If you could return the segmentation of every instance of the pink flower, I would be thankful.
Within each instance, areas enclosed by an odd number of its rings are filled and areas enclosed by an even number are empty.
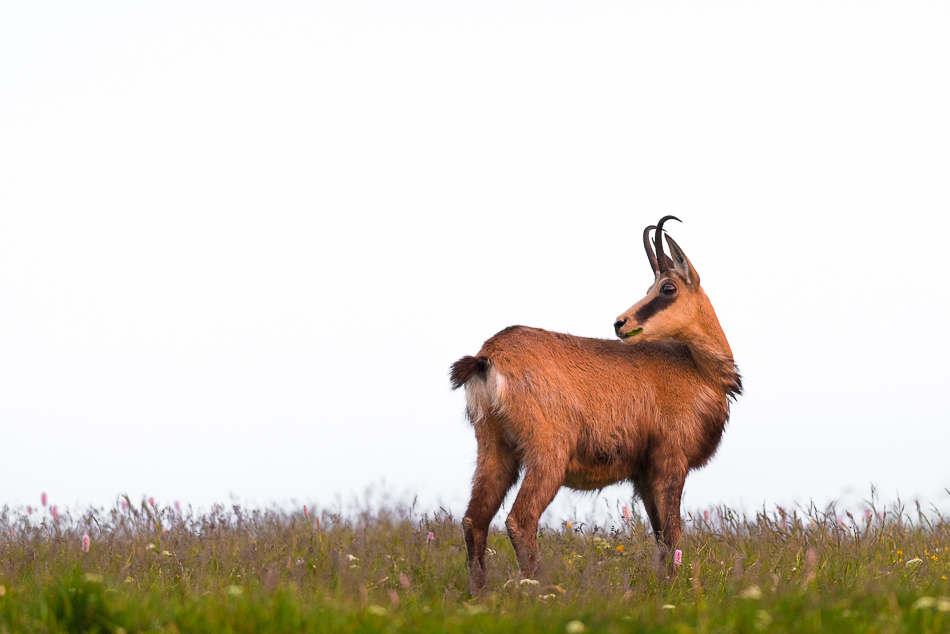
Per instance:
[[[429,531],[426,538],[426,542],[427,544],[430,542],[434,540],[434,533],[430,531],[430,533]]]
[[[706,522],[709,522],[710,520],[710,514],[708,510],[704,510],[704,518]]]
[[[175,500],[174,504],[176,511],[180,513],[181,509],[179,501]]]
[[[28,514],[32,514],[32,508],[29,504],[27,508]]]
[[[865,512],[866,521],[870,521],[872,517],[872,510],[868,507]]]
[[[676,550],[674,553],[673,562],[674,560],[674,565],[675,567],[679,567],[682,563],[682,550]]]
[[[127,505],[126,501],[123,500],[121,503],[121,507],[122,511],[126,511],[127,507]]]
[[[42,506],[45,507],[47,506],[47,495],[44,491],[41,495],[41,498]]]
[[[90,546],[90,538],[88,534],[83,534],[81,541],[81,547],[83,552],[89,552]]]
[[[622,509],[623,516],[626,521],[629,522],[631,521],[631,517],[630,512],[627,506],[623,506]]]
[[[149,503],[154,509],[155,505],[154,497],[149,497]]]
[[[303,507],[305,518],[309,519],[309,515],[308,512],[307,507],[305,504]]]
[[[57,506],[53,504],[50,508],[54,521],[58,522],[59,518]]]

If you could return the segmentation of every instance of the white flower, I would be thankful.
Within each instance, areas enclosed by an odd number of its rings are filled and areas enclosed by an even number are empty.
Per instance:
[[[389,612],[383,607],[375,604],[367,605],[366,611],[372,614],[382,616],[386,616]]]
[[[927,596],[923,596],[916,601],[912,606],[916,609],[921,609],[933,607],[937,601],[933,597]]]
[[[671,610],[675,609],[676,606],[672,604],[665,604],[661,606],[661,609],[667,610]]]
[[[540,586],[540,582],[536,580],[528,579],[522,579],[520,582],[521,586],[530,585]]]
[[[762,592],[760,588],[756,585],[752,585],[742,591],[739,595],[740,598],[749,599],[758,599],[762,598]]]
[[[914,558],[909,560],[905,563],[905,567],[913,567],[918,565],[922,563],[922,559],[918,558]]]
[[[347,556],[348,560],[352,562],[355,561],[359,561],[359,558],[356,557],[351,554],[347,554]]]
[[[943,597],[935,598],[928,596],[922,596],[913,605],[913,609],[923,609],[935,607],[939,612],[950,612],[950,597]]]
[[[577,620],[573,620],[568,622],[565,626],[565,630],[566,634],[581,634],[585,631],[585,627],[582,621]]]

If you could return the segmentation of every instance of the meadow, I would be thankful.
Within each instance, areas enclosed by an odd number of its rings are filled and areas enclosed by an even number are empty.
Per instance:
[[[642,515],[621,510],[603,527],[579,522],[541,529],[542,580],[520,580],[510,544],[504,532],[493,529],[489,543],[489,593],[477,599],[470,598],[460,519],[443,510],[425,514],[406,504],[340,511],[224,508],[198,513],[124,499],[108,509],[90,509],[78,514],[48,509],[4,508],[0,514],[0,632],[537,632],[949,632],[950,624],[950,522],[936,510],[898,504],[837,514],[833,508],[766,509],[745,517],[723,507],[685,515],[681,562],[674,579],[659,578],[655,542]]]

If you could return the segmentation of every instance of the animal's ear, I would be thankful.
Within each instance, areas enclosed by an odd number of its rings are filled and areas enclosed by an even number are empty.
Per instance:
[[[698,286],[700,282],[700,278],[698,273],[692,265],[686,255],[674,240],[666,233],[666,240],[669,247],[673,268],[684,276],[688,284]]]

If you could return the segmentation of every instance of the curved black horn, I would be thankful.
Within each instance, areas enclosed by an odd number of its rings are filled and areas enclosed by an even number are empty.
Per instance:
[[[658,271],[662,273],[666,272],[669,268],[667,264],[665,255],[663,252],[662,232],[664,223],[668,220],[682,221],[671,215],[667,215],[660,220],[657,225],[655,238],[656,248],[656,256],[658,267]]]
[[[643,240],[645,249],[652,269],[655,274],[657,273],[658,269],[657,259],[650,244],[649,236],[650,230],[656,229],[655,224],[650,226],[646,227],[643,233]]]

